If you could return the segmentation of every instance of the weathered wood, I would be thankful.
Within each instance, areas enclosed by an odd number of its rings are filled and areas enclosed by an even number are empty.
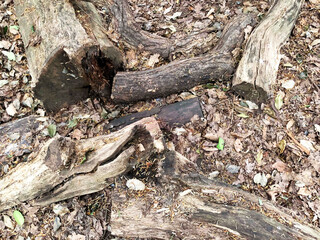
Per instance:
[[[139,120],[146,117],[154,116],[155,118],[171,127],[176,126],[180,126],[189,122],[190,122],[191,118],[196,115],[202,119],[203,115],[199,99],[196,97],[191,99],[171,104],[161,107],[156,107],[150,110],[141,112],[134,113],[120,118],[112,120],[110,123],[105,126],[105,130],[121,128]]]
[[[22,37],[24,43],[30,71],[33,81],[35,96],[42,100],[47,110],[55,111],[67,105],[88,97],[89,89],[90,88],[102,95],[110,93],[110,88],[115,71],[122,63],[122,56],[120,51],[112,45],[108,38],[102,25],[102,21],[93,4],[88,2],[62,0],[54,1],[47,1],[41,0],[29,1],[15,0],[16,13],[18,20]]]
[[[196,49],[198,49],[198,54],[206,52],[211,49],[215,38],[214,28],[207,28],[200,31],[194,32],[187,36],[182,38],[167,38],[142,30],[141,26],[136,21],[133,12],[132,12],[127,0],[120,0],[114,1],[110,0],[106,1],[102,0],[88,0],[105,8],[108,9],[108,15],[110,15],[112,20],[111,23],[113,27],[121,37],[121,39],[131,47],[151,52],[159,55],[164,58],[171,58],[176,53],[182,53],[187,56],[191,51],[194,55]]]
[[[142,47],[146,50],[151,52],[159,54],[166,59],[173,50],[173,42],[170,40],[143,30],[141,28],[136,22],[127,0],[121,0],[113,1],[107,0],[105,4],[105,0],[102,5],[106,4],[112,15],[112,19],[114,27],[124,41],[135,48]]]
[[[243,41],[244,29],[249,25],[254,23],[253,16],[242,15],[237,17],[226,26],[223,35],[215,48],[209,53],[203,56],[188,59],[179,61],[175,61],[163,66],[150,70],[135,72],[118,72],[114,79],[114,84],[112,88],[112,94],[111,98],[117,103],[131,102],[153,98],[161,97],[186,90],[198,85],[212,81],[230,79],[235,69],[235,64],[233,60],[231,52]]]
[[[154,118],[147,118],[128,126],[117,132],[89,139],[74,141],[60,136],[56,136],[47,142],[35,158],[19,165],[6,175],[0,181],[0,211],[7,209],[20,203],[26,201],[42,196],[41,198],[36,200],[35,204],[43,205],[77,196],[83,195],[101,190],[113,181],[111,179],[125,173],[133,168],[138,160],[142,161],[147,158],[153,153],[163,151],[162,135],[158,125]]]
[[[10,122],[0,125],[0,163],[7,161],[9,158],[22,156],[22,155],[27,153],[31,153],[32,149],[32,143],[34,139],[34,134],[37,134],[41,130],[40,126],[42,122],[38,120],[44,120],[36,116],[32,115],[27,117]]]
[[[239,95],[249,100],[259,103],[265,102],[271,92],[271,86],[276,82],[277,72],[281,58],[280,53],[281,47],[289,37],[304,1],[302,0],[275,0],[273,4],[266,16],[259,25],[251,34],[248,41],[242,58],[240,62],[233,80],[233,85],[232,89]]]
[[[210,180],[198,174],[183,174],[188,168],[195,165],[176,152],[168,152],[162,164],[161,176],[158,178],[161,183],[154,192],[145,194],[139,198],[115,192],[113,199],[111,221],[111,228],[112,234],[120,237],[131,238],[179,239],[213,239],[218,236],[224,239],[234,236],[238,239],[319,239],[320,233],[318,228],[300,222],[289,215],[285,209],[275,206],[267,200],[219,182]]]

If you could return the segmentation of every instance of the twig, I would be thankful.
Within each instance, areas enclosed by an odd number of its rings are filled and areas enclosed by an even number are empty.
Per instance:
[[[300,150],[304,152],[308,155],[310,155],[310,150],[309,150],[297,141],[293,135],[290,131],[286,131],[287,134],[297,146]]]

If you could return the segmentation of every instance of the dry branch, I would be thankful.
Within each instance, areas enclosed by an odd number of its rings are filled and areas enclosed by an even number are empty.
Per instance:
[[[120,51],[111,44],[103,27],[103,21],[92,3],[87,2],[62,0],[57,2],[40,0],[30,1],[15,0],[16,15],[18,19],[28,61],[28,64],[35,88],[35,96],[44,102],[46,109],[55,111],[66,105],[71,104],[88,97],[89,87],[102,95],[110,95],[110,86],[116,70],[122,63],[122,55]]]
[[[233,90],[239,95],[249,100],[259,103],[265,102],[271,92],[271,85],[275,84],[278,69],[281,57],[280,56],[280,51],[281,47],[289,37],[304,1],[302,0],[275,0],[273,4],[264,20],[259,25],[251,34],[248,41],[242,58],[237,69],[233,82]]]
[[[117,103],[130,102],[154,98],[161,97],[186,90],[198,85],[207,83],[211,81],[229,79],[235,70],[235,64],[233,60],[231,52],[235,49],[236,46],[240,46],[244,38],[244,29],[249,25],[254,23],[253,16],[242,15],[237,17],[226,26],[222,36],[216,47],[206,55],[179,61],[175,61],[163,66],[150,70],[134,72],[118,72],[114,79],[114,84],[112,88],[112,99]]]

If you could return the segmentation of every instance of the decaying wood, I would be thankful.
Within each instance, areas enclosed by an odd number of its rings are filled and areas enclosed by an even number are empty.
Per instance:
[[[105,6],[106,4],[112,15],[112,20],[116,30],[124,41],[132,46],[137,48],[140,46],[144,48],[144,49],[153,53],[159,53],[162,57],[167,58],[172,51],[173,45],[170,40],[142,30],[140,26],[136,22],[128,3],[126,0],[112,1],[108,0],[108,1],[101,3]]]
[[[214,29],[209,27],[199,32],[195,32],[182,39],[170,39],[142,30],[141,26],[136,21],[127,0],[108,1],[98,0],[89,0],[108,9],[108,12],[111,16],[113,27],[125,42],[136,49],[142,49],[153,53],[158,54],[164,58],[169,58],[176,53],[182,53],[187,56],[192,50],[194,55],[197,49],[199,54],[204,53],[211,49],[215,38]]]
[[[34,115],[32,115],[27,117],[10,122],[0,125],[0,163],[6,162],[9,158],[22,156],[22,155],[27,153],[31,153],[32,149],[32,143],[34,139],[34,134],[36,134],[42,129],[39,129],[40,125],[42,119]]]
[[[311,239],[319,239],[320,235],[319,229],[299,222],[289,210],[275,206],[269,201],[225,184],[210,180],[197,173],[197,165],[175,151],[168,151],[164,144],[162,134],[155,118],[145,118],[114,133],[77,141],[57,136],[48,141],[34,158],[25,163],[19,165],[0,180],[0,212],[22,202],[34,199],[33,204],[38,205],[44,205],[101,190],[110,184],[114,182],[114,178],[124,175],[140,163],[151,157],[158,159],[157,183],[152,191],[146,191],[138,197],[131,194],[124,194],[122,186],[114,189],[111,219],[112,234],[122,237],[134,238],[179,239],[202,239],[231,235],[248,239],[288,239],[292,238]]]
[[[180,126],[189,122],[190,122],[191,118],[196,115],[202,119],[203,115],[199,99],[196,97],[191,99],[171,104],[161,107],[156,107],[150,110],[141,112],[134,113],[120,118],[112,120],[109,124],[106,125],[105,130],[121,128],[146,117],[154,116],[155,118],[171,127]]]
[[[102,95],[109,95],[113,76],[122,63],[122,54],[109,40],[102,25],[103,22],[92,3],[87,2],[63,0],[56,2],[40,0],[30,1],[15,0],[16,14],[19,22],[20,30],[24,44],[31,76],[33,80],[35,96],[44,102],[46,109],[54,111],[59,109],[66,105],[71,104],[88,97],[89,87]]]
[[[304,0],[275,0],[267,15],[258,26],[251,34],[245,48],[243,56],[240,62],[233,80],[233,90],[238,94],[246,99],[253,101],[257,103],[261,103],[266,101],[271,90],[271,86],[276,83],[277,71],[279,66],[281,57],[280,52],[281,47],[288,38],[293,28]]]
[[[215,48],[206,55],[179,61],[174,61],[166,65],[149,70],[134,72],[118,72],[115,77],[112,89],[112,99],[117,103],[130,102],[154,98],[161,97],[186,90],[198,85],[207,83],[216,80],[225,80],[230,78],[235,70],[235,64],[231,53],[236,46],[240,46],[244,38],[244,29],[249,25],[254,23],[253,17],[248,15],[240,15],[231,21],[225,28],[222,36]]]
[[[214,239],[218,236],[225,238],[231,235],[243,239],[319,239],[320,235],[319,229],[300,222],[288,214],[288,210],[274,206],[271,202],[238,189],[219,182],[210,180],[198,174],[182,174],[192,163],[176,152],[168,152],[165,159],[162,163],[162,167],[160,179],[161,185],[151,194],[147,193],[139,197],[129,197],[116,191],[113,197],[111,223],[112,235],[129,238],[182,239]]]
[[[56,136],[46,143],[36,157],[25,163],[19,165],[6,175],[0,181],[0,211],[7,209],[20,203],[40,197],[34,203],[43,205],[77,196],[95,192],[101,190],[113,182],[111,179],[127,172],[133,168],[138,161],[142,161],[157,151],[162,152],[164,148],[162,141],[162,136],[158,124],[154,118],[146,118],[119,131],[106,135],[96,137],[75,142],[67,138]]]

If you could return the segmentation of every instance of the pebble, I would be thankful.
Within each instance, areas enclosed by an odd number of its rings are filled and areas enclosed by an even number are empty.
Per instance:
[[[240,168],[240,166],[232,165],[228,165],[226,169],[227,169],[227,171],[233,174],[235,174],[239,172]]]

